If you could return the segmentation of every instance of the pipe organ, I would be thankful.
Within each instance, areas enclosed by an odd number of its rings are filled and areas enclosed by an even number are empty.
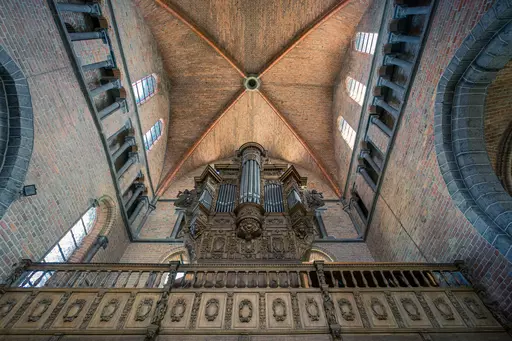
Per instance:
[[[182,235],[193,261],[213,261],[217,262],[238,260],[259,261],[266,259],[293,260],[297,261],[302,259],[310,248],[314,239],[319,233],[314,218],[314,210],[323,204],[321,193],[306,190],[307,178],[301,176],[294,167],[285,164],[277,165],[269,161],[266,150],[258,143],[246,143],[238,150],[232,163],[207,166],[201,176],[195,178],[195,189],[179,193],[175,206],[185,209],[185,222]]]

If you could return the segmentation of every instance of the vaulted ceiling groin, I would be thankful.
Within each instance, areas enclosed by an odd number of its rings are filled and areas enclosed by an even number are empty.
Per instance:
[[[337,166],[334,160],[332,113],[333,86],[345,52],[349,46],[356,26],[368,5],[367,0],[351,1],[345,0],[331,1],[232,1],[227,4],[223,1],[138,0],[138,4],[158,43],[171,83],[171,114],[167,154],[158,193],[163,193],[173,179],[187,171],[228,156],[241,144],[252,140],[268,147],[271,155],[314,171],[324,176],[338,195],[340,185],[337,179]],[[261,76],[262,86],[257,91],[244,91],[243,76]]]

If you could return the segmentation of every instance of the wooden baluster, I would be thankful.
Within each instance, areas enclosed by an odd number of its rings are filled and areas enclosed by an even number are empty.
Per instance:
[[[137,288],[142,274],[144,272],[142,271],[138,271],[138,275],[136,280],[133,286],[133,288]]]
[[[86,271],[82,271],[80,278],[80,281],[78,282],[77,287],[82,287],[84,282],[86,279],[89,273],[89,270],[84,270]]]
[[[358,286],[358,284],[352,272],[353,271],[348,271],[353,284],[355,285],[353,286],[357,288]]]
[[[153,271],[150,271],[146,280],[144,284],[144,288],[148,288],[152,284],[154,273]]]
[[[367,286],[367,288],[370,287],[364,275],[363,271],[359,271],[360,274],[363,282],[366,288]]]
[[[381,277],[383,280],[386,286],[387,287],[391,287],[386,277],[385,277],[383,272],[379,270],[378,272],[380,273]]]
[[[159,271],[161,272],[158,272],[153,288],[159,288],[163,275],[163,271]]]
[[[25,276],[25,278],[21,283],[19,286],[19,287],[23,287],[29,283],[32,277],[35,273],[35,271],[27,271],[29,272],[24,272],[24,276],[23,274],[22,277]]]
[[[47,271],[43,271],[40,277],[38,278],[37,279],[33,284],[33,287],[37,287],[38,285],[44,277],[46,275]]]
[[[114,280],[111,285],[112,288],[115,288],[120,277],[123,272],[123,270],[118,270]]]
[[[111,273],[111,270],[107,270],[105,274],[105,275],[100,283],[100,287],[103,288],[105,287],[107,279],[108,279]]]
[[[132,274],[132,270],[131,270],[129,271],[128,272],[128,273],[125,272],[126,277],[124,282],[122,286],[124,288],[126,288],[128,284],[128,282]]]
[[[76,282],[79,278],[81,274],[82,273],[78,270],[75,270],[73,274],[67,284],[67,287],[71,287],[70,288],[74,287],[74,286]]]
[[[405,282],[408,287],[413,287],[413,285],[411,285],[410,281],[409,281],[401,270],[398,271],[402,278]]]
[[[430,282],[423,273],[423,271],[419,270],[418,272],[425,283],[426,283],[427,287],[431,287],[431,283]]]

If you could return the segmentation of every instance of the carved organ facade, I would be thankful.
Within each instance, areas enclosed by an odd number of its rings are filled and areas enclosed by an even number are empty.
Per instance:
[[[237,151],[233,163],[205,167],[201,176],[195,178],[195,188],[179,193],[175,205],[185,210],[185,217],[180,235],[184,240],[193,261],[212,261],[217,262],[277,260],[290,261],[299,261],[303,259],[318,232],[315,220],[315,209],[323,205],[322,193],[306,190],[307,178],[301,177],[293,165],[274,164],[269,161],[266,150],[258,143],[246,143]]]

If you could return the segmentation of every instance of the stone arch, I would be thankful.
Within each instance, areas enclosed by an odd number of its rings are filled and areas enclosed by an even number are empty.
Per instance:
[[[306,262],[310,263],[316,260],[322,260],[326,262],[334,262],[335,258],[333,257],[326,251],[325,250],[315,246],[315,247],[309,250],[305,256]]]
[[[182,246],[178,246],[178,247],[173,248],[171,252],[166,253],[164,257],[161,258],[160,263],[168,263],[171,261],[182,260],[184,264],[186,264],[190,263],[190,258],[189,253],[186,247]]]
[[[512,259],[512,197],[506,192],[492,168],[485,145],[484,134],[484,112],[487,89],[498,73],[512,58],[512,4],[498,0],[481,19],[461,45],[439,81],[436,97],[434,131],[436,152],[440,169],[452,199],[478,232],[490,243],[511,261]]]
[[[92,228],[88,235],[84,239],[79,247],[70,258],[68,262],[82,262],[93,245],[98,242],[100,236],[105,237],[109,234],[116,222],[117,218],[117,207],[116,202],[109,195],[105,195],[94,201],[93,205],[96,207],[96,219]],[[105,248],[108,243],[108,238],[102,242],[105,242]]]
[[[0,45],[0,160],[4,160],[0,165],[0,219],[4,215],[12,202],[17,199],[23,186],[33,151],[34,129],[32,103],[28,83],[23,73],[18,65]]]

